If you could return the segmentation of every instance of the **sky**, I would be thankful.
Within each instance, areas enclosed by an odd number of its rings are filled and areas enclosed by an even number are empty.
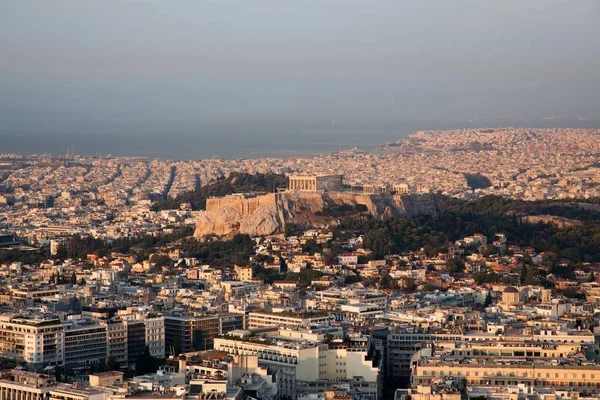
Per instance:
[[[229,121],[386,121],[400,118],[456,120],[479,117],[540,118],[549,115],[600,118],[600,0],[396,0],[392,1],[374,0],[236,0],[104,0],[100,1],[54,0],[1,0],[0,5],[0,122],[11,125],[40,120],[49,125],[63,121],[167,122],[172,121],[210,122]]]

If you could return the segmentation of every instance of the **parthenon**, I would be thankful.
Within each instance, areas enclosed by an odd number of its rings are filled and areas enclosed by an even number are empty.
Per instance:
[[[293,175],[289,177],[289,190],[296,191],[319,191],[340,190],[342,187],[342,175],[312,176]]]

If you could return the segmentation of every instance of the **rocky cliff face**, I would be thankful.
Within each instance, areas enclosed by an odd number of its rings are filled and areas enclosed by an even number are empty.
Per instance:
[[[260,205],[249,213],[239,212],[245,208],[237,204],[237,199],[229,198],[222,202],[216,202],[199,216],[194,236],[203,237],[213,234],[224,237],[229,237],[238,233],[261,236],[283,232],[286,223],[290,222],[322,226],[336,223],[335,219],[315,215],[326,207],[333,207],[343,205],[364,205],[370,214],[377,218],[385,218],[393,216],[404,217],[410,217],[420,214],[434,215],[438,213],[434,195],[391,195],[385,194],[377,195],[346,193],[342,192],[316,193],[285,192],[276,194],[268,194],[256,199]],[[240,199],[240,203],[246,200]]]

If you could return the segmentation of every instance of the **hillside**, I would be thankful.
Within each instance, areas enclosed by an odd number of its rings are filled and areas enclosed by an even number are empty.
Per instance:
[[[323,227],[337,225],[341,217],[352,217],[360,214],[373,218],[403,217],[410,218],[420,214],[437,215],[438,210],[433,195],[416,195],[362,194],[347,192],[284,192],[282,193],[273,193],[260,196],[230,196],[218,199],[210,199],[206,210],[200,214],[194,236],[201,237],[215,235],[228,237],[239,233],[260,236],[283,232],[286,225],[291,223],[308,227]]]

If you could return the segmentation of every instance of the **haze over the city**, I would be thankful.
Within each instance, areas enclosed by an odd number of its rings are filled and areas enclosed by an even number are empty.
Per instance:
[[[512,1],[265,1],[129,1],[75,2],[71,1],[31,2],[4,0],[0,5],[0,117],[5,129],[26,129],[33,126],[54,130],[74,125],[85,134],[86,125],[181,123],[287,121],[393,121],[399,118],[458,120],[485,117],[534,119],[551,116],[597,118],[600,107],[600,52],[600,3],[594,0],[570,1],[542,0]]]

